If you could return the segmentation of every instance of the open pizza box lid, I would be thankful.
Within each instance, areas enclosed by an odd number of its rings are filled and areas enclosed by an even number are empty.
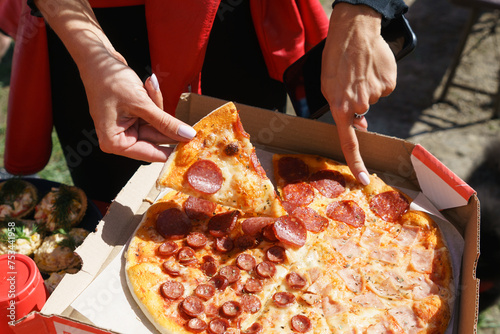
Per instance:
[[[140,167],[117,196],[94,233],[90,234],[77,251],[83,261],[83,267],[77,274],[65,276],[40,312],[32,313],[17,322],[13,329],[15,333],[32,333],[35,327],[37,333],[94,333],[113,332],[120,333],[157,332],[147,321],[141,323],[142,313],[129,293],[123,272],[121,253],[141,220],[143,214],[160,193],[155,184],[164,164],[154,163]],[[476,266],[479,253],[479,202],[473,190],[422,147],[401,139],[370,133],[358,132],[361,153],[370,172],[374,172],[390,185],[420,194],[420,201],[429,202],[453,225],[463,241],[460,267],[461,269],[456,296],[459,300],[454,318],[453,333],[477,333],[479,281],[476,277]],[[259,159],[265,159],[259,152],[290,152],[320,155],[344,162],[335,126],[318,121],[300,118],[236,103],[244,127],[258,151]],[[192,125],[211,111],[223,105],[226,101],[194,94],[186,94],[181,97],[175,116]],[[139,322],[142,327],[135,327]],[[116,316],[110,317],[110,312]]]

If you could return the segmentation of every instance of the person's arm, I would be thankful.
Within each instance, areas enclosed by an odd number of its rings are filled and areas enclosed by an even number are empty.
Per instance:
[[[356,118],[355,114],[363,114],[368,110],[370,105],[376,103],[380,97],[387,96],[395,89],[397,73],[396,61],[388,45],[380,34],[383,15],[366,5],[355,5],[341,2],[335,4],[331,14],[329,30],[326,41],[322,62],[322,92],[328,102],[338,130],[341,147],[347,163],[355,177],[364,184],[369,184],[368,173],[359,151],[359,146],[354,127],[360,130],[366,131],[368,124],[364,117]]]
[[[150,98],[141,80],[131,68],[127,66],[125,59],[116,51],[102,30],[87,0],[35,0],[35,4],[51,27],[63,42],[78,67],[86,91],[91,115],[93,119],[101,149],[106,152],[125,156],[135,159],[153,162],[166,160],[172,149],[159,145],[163,144],[189,140],[195,135],[194,129],[160,109]]]

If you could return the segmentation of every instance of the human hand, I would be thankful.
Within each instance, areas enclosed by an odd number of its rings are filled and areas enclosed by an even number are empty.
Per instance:
[[[359,145],[354,127],[362,131],[367,131],[368,124],[365,117],[356,118],[355,114],[361,115],[367,111],[370,105],[376,103],[380,97],[389,95],[394,89],[396,84],[397,70],[395,57],[387,44],[380,34],[381,26],[381,15],[368,6],[339,3],[334,6],[330,20],[330,26],[323,54],[322,65],[322,92],[328,102],[337,127],[341,146],[345,159],[353,174],[360,182],[366,185],[370,182],[367,171],[359,151]]]
[[[99,141],[99,146],[104,152],[126,156],[130,158],[152,162],[165,162],[172,150],[170,147],[161,146],[161,144],[169,144],[191,139],[196,133],[193,128],[163,111],[163,99],[155,76],[148,78],[144,85],[132,69],[127,66],[123,58],[116,54],[111,57],[100,57],[100,62],[93,62],[90,71],[80,70],[88,98],[90,113],[93,119]]]

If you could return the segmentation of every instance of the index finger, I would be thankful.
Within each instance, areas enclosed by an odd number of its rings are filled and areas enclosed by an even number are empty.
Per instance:
[[[356,179],[364,185],[368,185],[370,181],[367,170],[362,159],[359,149],[359,144],[354,127],[345,119],[339,119],[334,112],[332,113],[336,123],[341,147],[343,153],[347,164]]]

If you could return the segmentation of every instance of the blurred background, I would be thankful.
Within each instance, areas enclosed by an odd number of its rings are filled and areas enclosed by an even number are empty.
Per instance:
[[[500,103],[499,99],[500,55],[500,32],[497,26],[500,21],[500,1],[489,3],[485,0],[477,1],[481,6],[474,13],[472,5],[475,1],[460,0],[460,4],[447,0],[413,0],[405,2],[411,7],[406,16],[418,39],[416,50],[398,63],[398,82],[396,90],[388,97],[382,99],[371,108],[367,116],[370,131],[406,139],[412,142],[421,144],[460,177],[465,180],[477,191],[481,204],[481,256],[478,268],[478,275],[481,279],[480,317],[478,326],[480,334],[500,333],[500,244]],[[6,176],[3,166],[3,158],[10,73],[13,45],[11,40],[0,37],[0,52],[3,56],[0,62],[0,178]],[[46,168],[36,175],[43,178],[67,184],[72,184],[60,146],[54,133],[53,137],[54,147],[51,159]],[[441,95],[468,22],[472,23],[461,57],[446,94]],[[331,12],[331,1],[322,0],[326,13]],[[329,122],[332,117],[325,116],[321,120]]]

